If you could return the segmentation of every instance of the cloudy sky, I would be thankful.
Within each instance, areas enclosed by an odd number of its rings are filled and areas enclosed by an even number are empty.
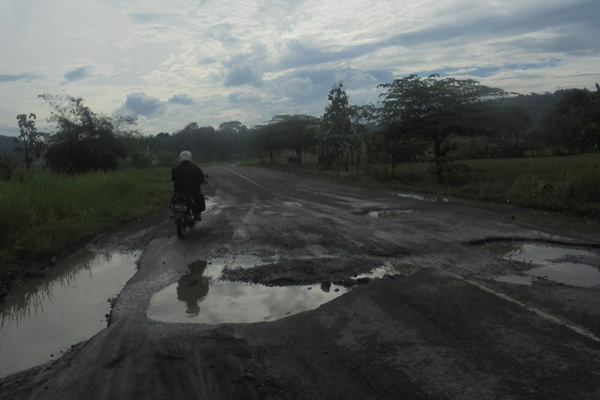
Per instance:
[[[592,88],[600,79],[600,0],[196,0],[0,0],[0,135],[18,135],[16,114],[36,112],[38,127],[45,128],[50,109],[38,94],[81,97],[94,112],[110,115],[119,114],[137,115],[139,128],[144,135],[178,131],[190,122],[217,127],[223,121],[238,120],[249,126],[266,122],[278,114],[299,114],[322,115],[330,88],[342,79],[352,104],[376,103],[381,90],[376,86],[415,73],[423,77],[435,72],[443,76],[477,79],[483,84],[525,94],[551,92],[563,88]]]

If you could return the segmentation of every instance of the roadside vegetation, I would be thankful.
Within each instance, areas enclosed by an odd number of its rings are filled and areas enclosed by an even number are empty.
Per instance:
[[[446,183],[439,183],[431,170],[435,167],[429,162],[415,162],[398,164],[393,175],[390,167],[384,164],[371,165],[367,168],[356,168],[349,171],[323,171],[315,165],[306,164],[303,168],[281,164],[281,168],[354,181],[378,183],[390,188],[428,194],[445,195],[510,204],[545,211],[557,212],[600,219],[600,152],[580,155],[493,159],[464,160],[448,167]]]
[[[170,172],[166,167],[153,169],[124,169],[114,172],[93,172],[71,176],[56,174],[46,171],[31,173],[20,171],[14,174],[10,181],[0,182],[0,266],[0,279],[4,282],[13,278],[29,267],[26,263],[33,261],[42,261],[47,263],[52,257],[60,255],[60,251],[66,247],[81,244],[83,239],[87,239],[117,225],[143,216],[168,204],[172,187],[170,181]]]
[[[476,81],[432,75],[426,78],[412,75],[377,86],[381,91],[378,104],[353,105],[342,81],[331,86],[322,116],[278,114],[261,125],[248,128],[239,121],[227,121],[215,127],[190,122],[178,131],[143,134],[136,129],[136,118],[128,116],[107,116],[93,112],[81,98],[41,95],[52,111],[49,120],[57,126],[54,132],[39,132],[36,127],[36,113],[17,114],[16,137],[0,137],[0,280],[13,279],[28,263],[48,259],[67,245],[166,205],[170,194],[169,170],[177,161],[177,154],[185,149],[194,153],[194,160],[203,164],[237,160],[248,165],[263,165],[347,179],[380,183],[386,186],[414,191],[459,196],[600,218],[600,90],[566,89],[554,93],[522,95],[483,85]]]

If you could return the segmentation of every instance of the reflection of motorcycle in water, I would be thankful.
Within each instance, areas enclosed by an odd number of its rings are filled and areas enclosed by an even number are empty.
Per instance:
[[[187,304],[186,313],[190,316],[195,316],[199,314],[200,310],[198,303],[204,299],[208,293],[209,287],[209,278],[201,276],[208,265],[206,261],[198,261],[189,265],[189,269],[187,274],[183,276],[178,280],[177,291],[177,299]]]

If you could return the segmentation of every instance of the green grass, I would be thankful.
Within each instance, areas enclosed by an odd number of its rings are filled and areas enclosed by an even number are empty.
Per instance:
[[[437,182],[432,163],[408,163],[397,165],[394,172],[389,165],[350,166],[348,173],[341,168],[328,171],[318,170],[315,165],[304,165],[303,172],[345,179],[382,183],[387,186],[417,192],[456,196],[481,200],[506,203],[543,210],[564,212],[600,218],[600,153],[579,155],[558,157],[534,157],[503,159],[466,160],[451,165],[445,183],[441,184]]]
[[[537,157],[506,159],[493,159],[460,161],[467,168],[457,168],[448,175],[448,184],[437,184],[428,164],[405,164],[398,167],[393,183],[404,188],[420,191],[457,196],[490,201],[509,203],[539,209],[600,216],[600,153],[562,157]]]
[[[472,197],[500,201],[510,201],[520,205],[554,210],[583,212],[590,211],[600,211],[600,154],[588,154],[576,156],[501,160],[490,160],[471,162],[470,166],[475,170],[470,181],[464,185],[463,193]]]
[[[19,274],[21,261],[34,260],[50,257],[66,245],[97,234],[118,224],[140,217],[168,204],[172,188],[169,169],[161,169],[128,169],[110,173],[94,173],[72,176],[57,175],[47,172],[27,173],[20,171],[8,182],[0,182],[0,265],[0,280]]]

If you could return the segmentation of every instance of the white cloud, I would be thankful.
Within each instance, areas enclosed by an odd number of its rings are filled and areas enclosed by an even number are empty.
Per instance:
[[[86,78],[90,76],[90,67],[88,66],[84,66],[80,67],[74,68],[65,73],[64,75],[65,81],[68,82],[72,82],[81,80]]]
[[[525,93],[551,91],[567,87],[592,87],[600,78],[600,51],[599,2],[595,0],[502,0],[421,0],[308,0],[289,2],[270,0],[171,1],[151,0],[32,0],[25,2],[6,2],[0,15],[0,53],[8,56],[0,58],[0,127],[13,125],[16,114],[35,112],[40,123],[49,110],[36,96],[43,93],[82,97],[95,112],[109,114],[116,110],[140,116],[139,128],[146,134],[182,129],[188,122],[217,126],[222,121],[239,120],[248,125],[264,122],[276,114],[307,113],[321,115],[330,89],[341,78],[354,105],[378,100],[377,84],[413,73],[426,74],[431,72],[476,78],[483,83]],[[15,134],[2,129],[0,134]]]
[[[154,118],[162,115],[165,111],[166,105],[159,98],[149,96],[142,92],[128,94],[126,100],[120,109],[116,110],[114,114],[121,114],[135,116],[140,116],[148,118]]]
[[[239,64],[233,66],[229,71],[224,81],[224,86],[228,87],[235,86],[249,85],[258,87],[262,86],[262,75],[256,71],[255,71],[253,67],[247,64]]]
[[[186,94],[175,94],[167,101],[170,103],[184,105],[190,105],[194,104],[194,100],[193,99],[190,95]]]

